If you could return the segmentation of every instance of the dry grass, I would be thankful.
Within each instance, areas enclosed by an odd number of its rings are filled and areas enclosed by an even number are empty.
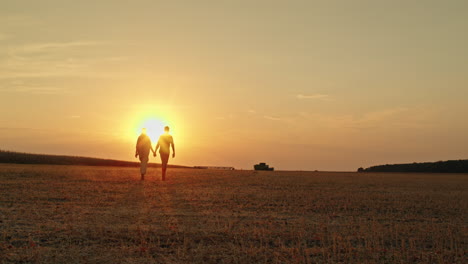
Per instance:
[[[0,165],[0,263],[288,263],[467,263],[467,249],[468,175],[416,174],[382,174],[230,171],[170,169],[167,182],[161,182],[152,168],[146,182],[139,182],[138,168],[131,168],[25,165]]]

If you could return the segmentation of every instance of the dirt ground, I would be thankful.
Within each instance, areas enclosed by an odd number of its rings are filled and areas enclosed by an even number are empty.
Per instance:
[[[400,174],[305,172],[270,172],[181,169],[168,169],[168,181],[160,182],[160,172],[151,167],[144,183],[139,180],[139,168],[26,165],[14,165],[2,164],[0,168],[0,263],[410,263],[468,263],[468,174]]]

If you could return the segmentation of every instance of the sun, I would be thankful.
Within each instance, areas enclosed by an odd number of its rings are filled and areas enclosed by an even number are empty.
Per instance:
[[[122,119],[127,121],[122,121],[120,124],[122,131],[125,131],[125,138],[126,142],[132,142],[133,145],[135,141],[142,132],[142,128],[146,128],[146,133],[154,144],[158,140],[160,135],[164,134],[164,126],[170,126],[170,134],[178,138],[176,133],[180,128],[181,123],[175,110],[169,107],[153,106],[143,105],[132,111],[127,112]]]
[[[167,124],[164,120],[152,117],[148,118],[146,118],[139,122],[135,129],[135,133],[136,135],[140,135],[142,131],[143,128],[146,128],[146,132],[153,142],[155,142],[164,131],[164,127],[169,124]]]

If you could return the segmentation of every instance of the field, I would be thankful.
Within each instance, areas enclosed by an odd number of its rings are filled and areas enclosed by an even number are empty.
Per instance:
[[[224,171],[214,170],[168,169],[168,182],[160,181],[160,172],[150,168],[145,182],[139,182],[138,168],[29,165],[5,165],[0,165],[0,263],[418,263],[466,263],[468,258],[468,174],[421,174],[286,172]]]

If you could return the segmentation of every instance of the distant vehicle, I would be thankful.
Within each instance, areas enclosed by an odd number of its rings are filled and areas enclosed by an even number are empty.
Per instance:
[[[268,167],[270,166],[265,163],[260,163],[255,165],[254,164],[254,169],[257,170],[273,171],[275,169],[272,167]]]

